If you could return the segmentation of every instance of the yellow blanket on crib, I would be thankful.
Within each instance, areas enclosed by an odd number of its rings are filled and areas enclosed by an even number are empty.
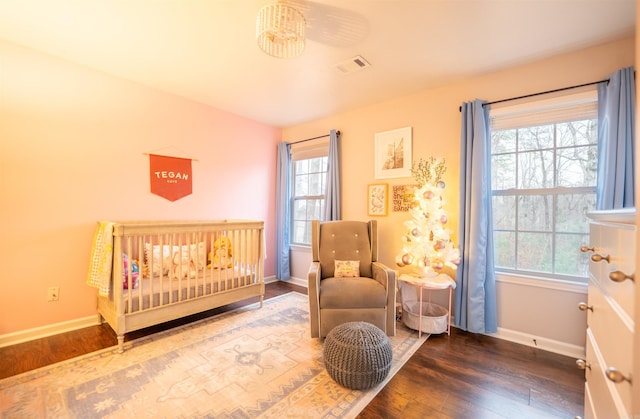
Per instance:
[[[109,295],[109,283],[111,278],[111,274],[113,261],[113,233],[114,223],[101,220],[98,224],[94,237],[91,252],[91,256],[87,281],[87,285],[97,288],[99,295],[104,296]]]

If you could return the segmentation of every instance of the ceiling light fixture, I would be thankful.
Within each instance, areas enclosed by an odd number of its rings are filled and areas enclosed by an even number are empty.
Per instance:
[[[302,13],[296,9],[281,2],[276,4],[268,5],[260,9],[257,19],[256,26],[256,39],[258,45],[262,51],[271,56],[279,58],[293,58],[301,54],[304,48],[305,42],[305,32],[306,22]]]

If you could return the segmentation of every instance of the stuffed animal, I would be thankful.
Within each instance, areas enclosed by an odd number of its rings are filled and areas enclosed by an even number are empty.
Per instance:
[[[131,276],[132,288],[138,288],[139,266],[137,260],[133,259],[131,263]],[[122,254],[123,266],[123,289],[128,289],[129,284],[127,276],[129,271],[128,270],[128,263],[129,265],[128,255],[125,253]]]
[[[171,273],[173,278],[185,278],[189,277],[191,278],[195,278],[197,274],[195,262],[192,259],[189,254],[189,249],[187,248],[180,251],[175,252],[173,256],[172,263]]]
[[[216,269],[221,269],[232,268],[233,264],[232,257],[232,246],[231,242],[229,238],[225,236],[220,236],[214,243],[214,247],[211,253],[210,251],[208,257],[209,263],[208,268],[212,267]]]

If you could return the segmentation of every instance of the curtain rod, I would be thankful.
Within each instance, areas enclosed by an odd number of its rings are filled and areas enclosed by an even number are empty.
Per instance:
[[[532,97],[547,94],[584,87],[601,83],[605,82],[609,83],[609,79],[604,79],[598,81],[587,83],[566,87],[551,90],[540,92],[530,94],[521,96],[504,99],[489,102],[482,104],[482,106],[505,102],[510,101]],[[460,105],[459,109],[460,113],[462,108]]]
[[[315,137],[297,141],[293,142],[289,142],[289,144],[293,144],[300,143],[313,140],[322,138],[331,136],[329,135],[331,134],[325,134],[327,135],[323,135]],[[339,136],[341,133],[342,132],[338,131],[335,133]]]

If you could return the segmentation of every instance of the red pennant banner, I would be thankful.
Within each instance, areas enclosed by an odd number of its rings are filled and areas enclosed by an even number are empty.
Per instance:
[[[150,181],[151,193],[158,195],[172,202],[182,198],[192,193],[192,160],[188,159],[150,154]]]

